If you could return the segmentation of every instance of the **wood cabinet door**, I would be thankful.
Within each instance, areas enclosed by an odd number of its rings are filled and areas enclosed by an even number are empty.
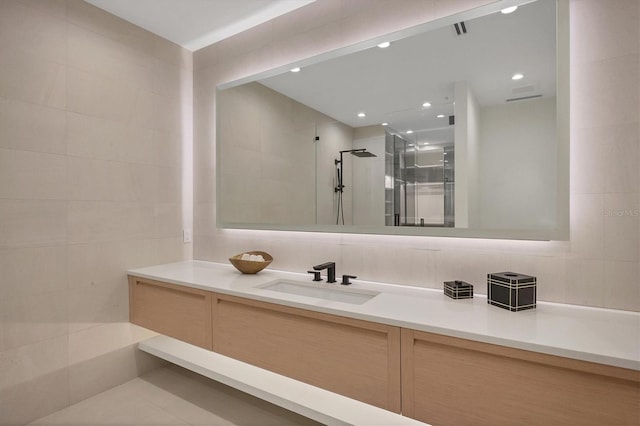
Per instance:
[[[129,277],[130,303],[130,322],[180,340],[211,350],[211,307],[212,293],[202,290],[134,277]]]
[[[403,414],[434,425],[509,425],[555,425],[639,426],[640,422],[640,403],[639,372],[587,362],[411,330],[402,329],[402,404]]]
[[[400,329],[396,327],[224,295],[216,295],[213,301],[213,351],[334,392],[395,412],[400,412]]]

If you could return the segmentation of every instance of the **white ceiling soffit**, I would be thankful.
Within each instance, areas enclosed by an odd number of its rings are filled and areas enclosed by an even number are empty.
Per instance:
[[[194,51],[234,35],[315,1],[316,0],[84,0],[91,4],[175,43],[189,50]]]

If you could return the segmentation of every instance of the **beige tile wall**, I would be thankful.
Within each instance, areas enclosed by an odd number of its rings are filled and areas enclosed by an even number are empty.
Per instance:
[[[158,364],[149,357],[137,354],[133,345],[150,333],[128,324],[128,293],[125,271],[129,268],[191,258],[190,245],[182,245],[181,228],[191,226],[191,211],[192,53],[79,0],[1,0],[0,5],[0,424],[24,423],[130,379]]]
[[[215,225],[215,89],[216,85],[462,10],[490,2],[485,0],[319,0],[312,4],[238,35],[198,51],[194,54],[195,230],[195,258],[223,262],[232,254],[251,249],[264,250],[275,256],[272,268],[302,272],[315,263],[332,260],[338,263],[338,273],[351,273],[364,279],[439,288],[444,280],[461,279],[476,283],[476,292],[485,293],[486,273],[511,270],[538,276],[540,300],[640,311],[640,238],[639,67],[639,0],[570,0],[571,28],[571,236],[569,241],[533,242],[274,232],[218,230]]]

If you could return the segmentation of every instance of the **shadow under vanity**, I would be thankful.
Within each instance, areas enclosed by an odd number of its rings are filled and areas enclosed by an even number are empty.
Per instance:
[[[412,418],[435,425],[594,424],[638,425],[640,409],[640,368],[637,345],[630,336],[638,335],[640,328],[637,314],[541,303],[536,309],[513,313],[487,304],[483,297],[454,301],[439,291],[356,281],[349,286],[315,283],[306,275],[266,270],[257,275],[241,275],[229,265],[192,261],[129,271],[131,322],[171,337],[262,368]],[[355,294],[356,299],[330,298],[279,290],[275,286],[282,283]]]

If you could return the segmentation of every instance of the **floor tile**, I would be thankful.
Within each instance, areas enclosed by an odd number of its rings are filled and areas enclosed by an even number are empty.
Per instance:
[[[89,426],[116,425],[120,426],[131,425],[141,426],[164,425],[230,426],[271,425],[275,426],[298,425],[317,425],[313,421],[254,397],[176,366],[170,365],[152,371],[142,376],[50,415],[35,421],[30,425],[76,425]]]

